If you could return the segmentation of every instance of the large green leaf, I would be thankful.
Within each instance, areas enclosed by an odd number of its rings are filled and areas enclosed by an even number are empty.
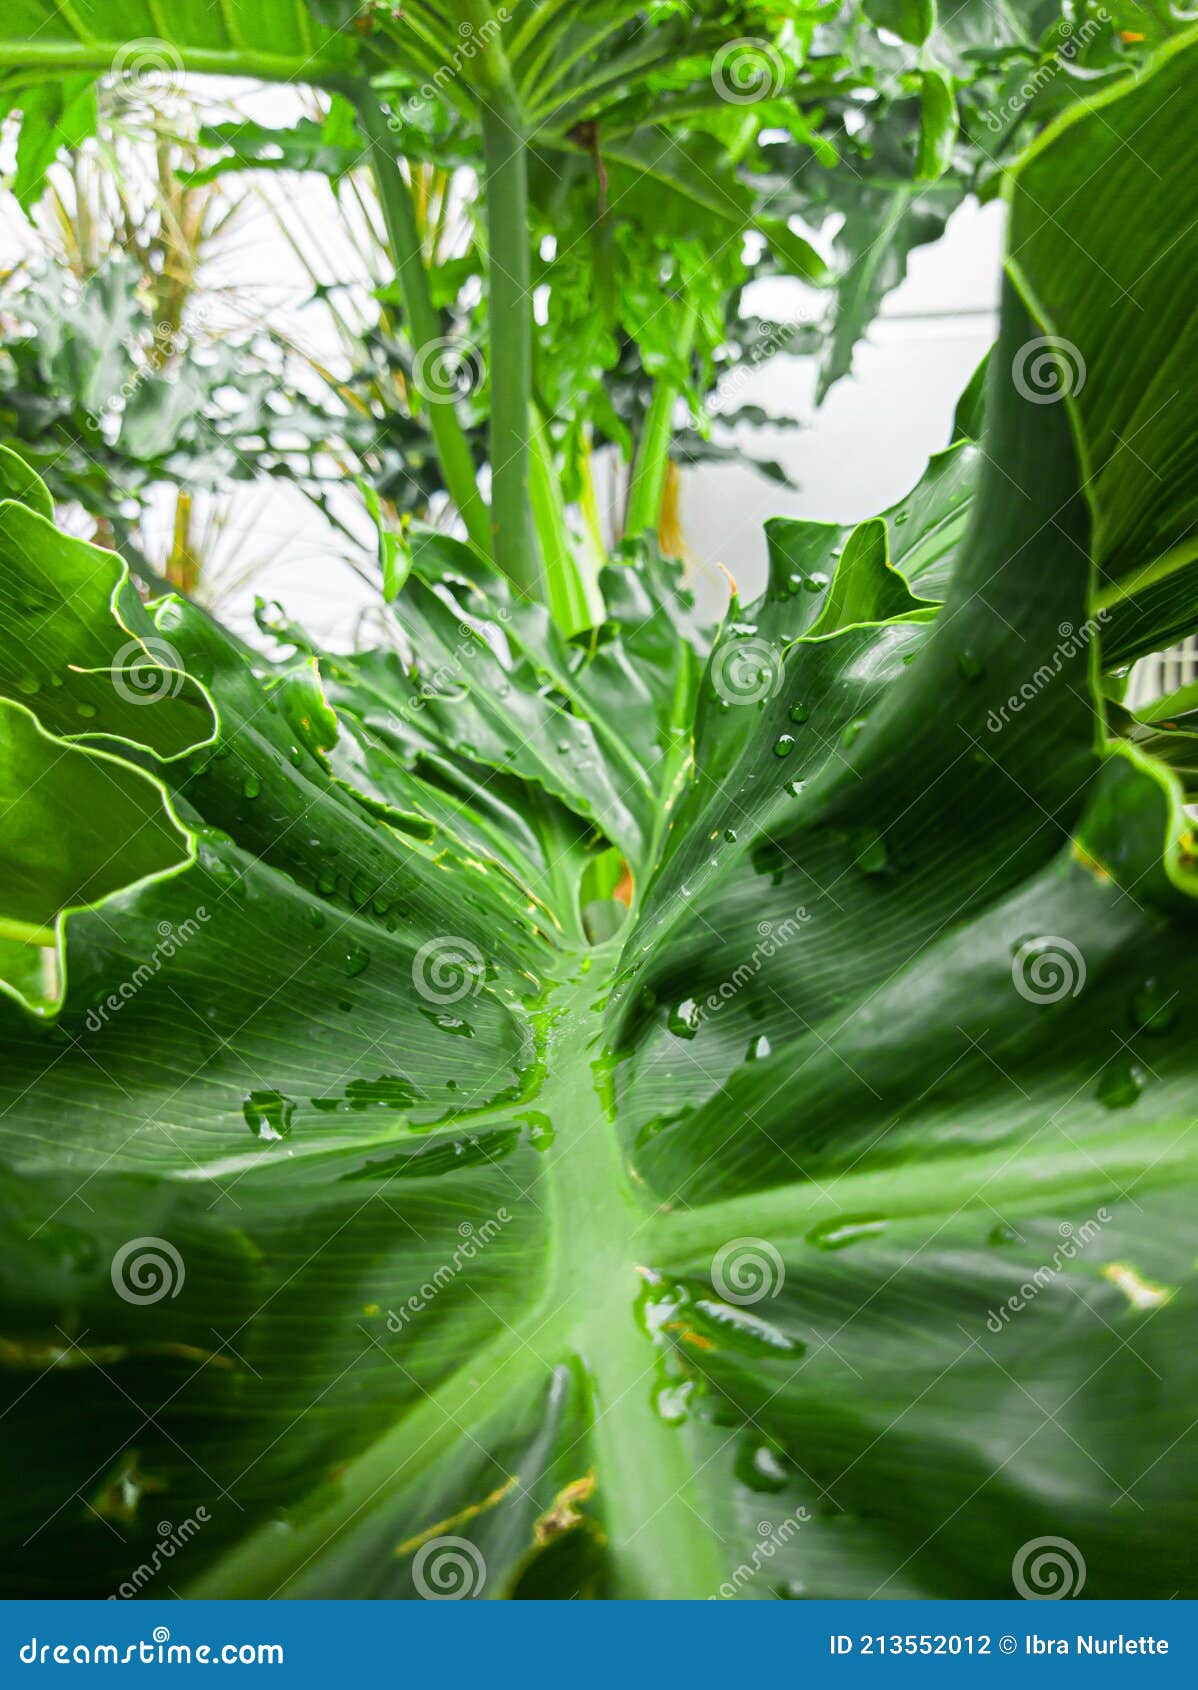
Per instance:
[[[6,1588],[28,1594],[136,1589],[165,1523],[201,1523],[171,1558],[170,1586],[190,1595],[375,1595],[489,1595],[1005,1595],[1035,1539],[1069,1539],[1093,1595],[1192,1595],[1193,1457],[1193,873],[1178,785],[1144,750],[1102,740],[1092,621],[1111,566],[1148,570],[1184,527],[1192,433],[1184,346],[1191,248],[1159,241],[1142,204],[1182,204],[1198,166],[1193,133],[1156,137],[1198,55],[1191,44],[1093,115],[1079,113],[1035,154],[1012,189],[1013,249],[980,449],[958,444],[882,527],[777,526],[769,590],[711,641],[668,571],[641,559],[604,580],[609,621],[572,644],[498,588],[470,550],[418,535],[390,649],[314,660],[301,634],[278,620],[279,662],[253,655],[182,603],[160,604],[155,628],[216,703],[218,739],[153,774],[197,839],[196,865],[68,917],[67,1000],[52,1026],[0,1001]],[[1153,271],[1151,334],[1121,333],[1121,296],[1057,257],[1039,217]],[[1018,376],[1029,344],[1048,332],[1078,345],[1091,389],[1047,403]],[[1134,429],[1149,385],[1166,404],[1141,487],[1099,472],[1106,440]],[[580,907],[626,887],[636,886],[627,930],[591,945]],[[1075,162],[1119,136],[1117,180],[1082,186]],[[963,533],[960,469],[981,459]],[[99,644],[120,637],[103,602],[91,614]],[[40,516],[28,543],[57,555]]]
[[[216,7],[203,0],[69,0],[10,0],[0,41],[0,69],[11,66],[23,72],[38,70],[51,75],[77,70],[145,77],[150,85],[178,70],[316,82],[352,62],[354,35],[343,32],[360,8],[343,0],[224,0]]]

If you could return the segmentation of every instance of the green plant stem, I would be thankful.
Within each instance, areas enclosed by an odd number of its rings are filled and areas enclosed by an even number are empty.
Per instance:
[[[413,350],[415,355],[442,337],[442,326],[431,299],[423,258],[422,245],[409,187],[399,168],[385,114],[368,88],[355,90],[355,104],[370,147],[370,156]],[[477,485],[471,451],[451,399],[428,398],[429,419],[447,491],[460,513],[471,539],[488,556],[491,552],[491,535],[487,509]]]
[[[525,593],[538,594],[541,582],[540,562],[529,494],[532,379],[531,300],[526,148],[517,107],[505,93],[499,91],[482,112],[488,239],[491,410],[490,429],[492,549],[496,563]]]
[[[530,499],[542,559],[546,601],[554,620],[568,636],[594,626],[603,619],[604,606],[593,561],[580,557],[566,517],[566,511],[548,432],[535,403],[530,411]]]
[[[682,386],[679,379],[663,376],[658,378],[633,466],[624,527],[626,536],[636,537],[648,531],[655,532],[659,522],[673,431],[673,414]],[[698,311],[693,298],[685,306],[679,328],[678,351],[680,362],[690,357],[697,327]]]
[[[585,449],[581,454],[579,468],[580,483],[579,506],[596,557],[601,560],[605,555],[605,546],[603,530],[593,472],[593,446],[589,429]]]

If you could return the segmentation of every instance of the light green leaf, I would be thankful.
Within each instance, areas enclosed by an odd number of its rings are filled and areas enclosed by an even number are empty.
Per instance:
[[[918,180],[932,181],[938,179],[950,165],[959,129],[959,119],[953,87],[948,79],[938,71],[925,69],[921,75],[920,125],[916,173]]]
[[[879,27],[888,30],[905,41],[917,46],[923,43],[937,26],[937,0],[864,0],[863,9],[866,16]]]
[[[61,150],[74,147],[94,132],[96,119],[95,75],[65,77],[61,82],[35,83],[20,96],[22,120],[18,136],[16,166],[12,190],[22,208],[28,213],[45,188],[47,170]]]

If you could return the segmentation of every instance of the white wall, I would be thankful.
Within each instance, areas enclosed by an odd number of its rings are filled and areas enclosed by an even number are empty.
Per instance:
[[[696,466],[683,476],[682,517],[700,592],[719,593],[723,564],[737,582],[743,599],[751,599],[764,583],[766,550],[761,524],[774,515],[843,521],[867,518],[901,497],[920,476],[928,456],[948,443],[956,401],[996,334],[1003,223],[1002,207],[966,204],[952,219],[942,241],[914,252],[907,280],[889,298],[866,343],[857,350],[853,374],[834,387],[820,409],[814,409],[815,368],[813,359],[778,355],[749,374],[735,399],[804,420],[801,431],[741,429],[740,439],[760,455],[780,460],[800,489],[793,493],[740,466]],[[796,313],[804,292],[800,284],[780,279],[755,285],[748,307],[762,316],[784,320]]]

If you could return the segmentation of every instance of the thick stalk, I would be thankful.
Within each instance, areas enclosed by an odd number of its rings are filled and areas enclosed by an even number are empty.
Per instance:
[[[531,297],[526,150],[517,108],[504,92],[497,92],[482,113],[488,237],[491,414],[490,427],[492,549],[496,563],[521,589],[537,595],[540,584],[540,562],[529,496],[530,446],[529,425],[532,397]]]
[[[424,264],[421,241],[410,191],[399,167],[385,115],[368,88],[355,92],[355,102],[370,149],[370,157],[415,357],[442,337],[442,326],[431,299]],[[489,556],[491,551],[490,525],[485,504],[478,489],[470,447],[454,409],[453,398],[427,397],[430,424],[446,488],[461,515],[471,539]]]
[[[681,381],[663,375],[658,378],[635,459],[630,483],[625,526],[626,535],[636,537],[648,531],[656,532],[660,516],[673,430],[673,414],[681,389]],[[683,362],[691,355],[697,324],[697,306],[691,301],[686,305],[679,328],[678,358]]]

